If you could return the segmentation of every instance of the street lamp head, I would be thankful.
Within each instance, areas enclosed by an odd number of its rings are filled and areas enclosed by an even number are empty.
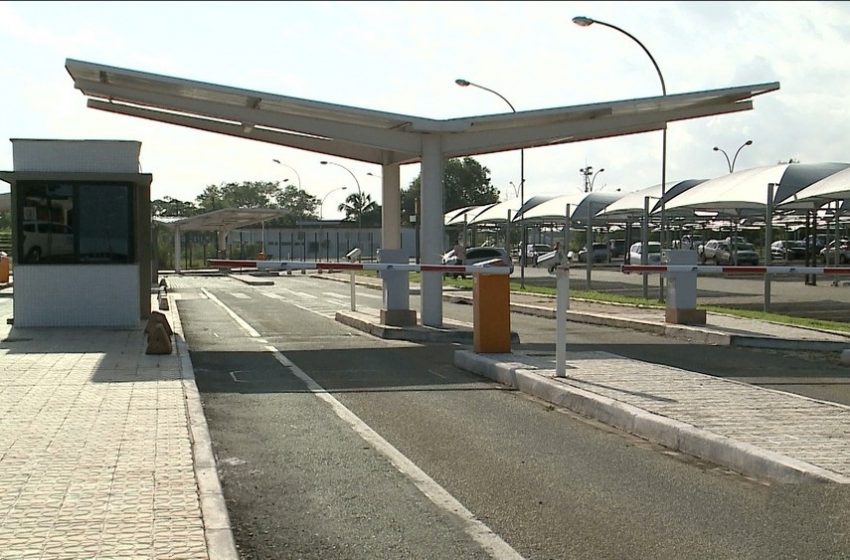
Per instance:
[[[326,161],[320,161],[320,164],[325,165],[326,165],[330,162]]]
[[[753,144],[753,141],[751,140],[749,140],[745,142],[745,146],[746,145],[748,146]]]
[[[602,168],[598,170],[597,173],[600,173],[606,171],[604,170],[606,169]]]
[[[281,163],[280,160],[276,159],[273,159],[272,161],[279,164]]]
[[[586,27],[592,25],[596,21],[590,18],[582,16],[577,16],[572,18],[572,22],[577,25],[582,27]]]
[[[462,87],[466,87],[472,84],[467,80],[458,78],[455,81],[456,84]]]
[[[713,146],[713,151],[720,151],[720,148],[716,146],[714,148]]]

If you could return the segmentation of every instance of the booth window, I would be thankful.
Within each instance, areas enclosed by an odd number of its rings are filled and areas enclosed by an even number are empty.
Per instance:
[[[27,181],[16,185],[18,210],[17,254],[20,264],[65,264],[134,263],[133,214],[132,184],[123,183],[41,182]]]

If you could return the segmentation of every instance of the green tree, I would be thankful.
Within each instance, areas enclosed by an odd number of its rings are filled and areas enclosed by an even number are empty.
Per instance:
[[[198,213],[198,209],[194,203],[182,201],[165,195],[162,199],[156,199],[151,202],[151,211],[153,216],[161,217],[166,216],[180,217],[193,215]]]
[[[380,207],[376,202],[372,200],[370,195],[359,192],[355,192],[346,197],[345,202],[338,206],[338,210],[345,213],[344,221],[351,221],[356,222],[360,225],[372,225],[367,221],[374,221],[376,214],[378,223],[380,223]]]
[[[476,160],[470,157],[449,159],[446,163],[443,176],[444,188],[444,212],[468,206],[489,204],[499,202],[499,190],[491,183],[489,169],[483,166]],[[403,221],[410,224],[409,217],[415,214],[415,201],[419,199],[421,188],[421,174],[412,181],[408,189],[401,191],[401,204]]]
[[[209,185],[196,199],[197,206],[205,212],[225,208],[271,208],[276,207],[274,202],[276,195],[279,191],[279,183],[262,181],[245,181],[241,183],[225,183],[217,186]]]
[[[316,212],[320,202],[318,198],[293,185],[287,185],[282,191],[278,191],[275,196],[275,200],[276,206],[287,210],[289,213],[285,216],[271,223],[271,225],[284,227],[293,226],[299,221],[315,220],[318,219]]]

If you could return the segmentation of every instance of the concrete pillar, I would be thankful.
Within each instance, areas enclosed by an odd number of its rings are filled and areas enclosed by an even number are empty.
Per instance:
[[[227,232],[224,230],[217,231],[218,243],[218,253],[217,257],[222,259],[227,258],[227,250],[226,246],[227,238]]]
[[[401,219],[400,186],[400,166],[396,164],[383,164],[382,169],[382,226],[381,249],[401,249]]]
[[[441,264],[441,257],[444,250],[443,171],[444,165],[441,136],[425,133],[422,137],[421,189],[421,240],[420,261],[424,264]],[[442,272],[427,272],[422,274],[421,287],[421,306],[422,324],[427,326],[442,327]]]
[[[381,248],[379,252],[379,261],[383,263],[408,263],[408,257],[401,249],[400,165],[396,164],[384,164],[382,168],[382,229]],[[408,326],[416,324],[416,312],[409,307],[409,276],[408,272],[383,271],[381,275],[383,286],[383,306],[381,310],[381,323],[394,326]]]
[[[175,273],[181,273],[181,231],[179,227],[176,227],[174,231],[174,267]]]
[[[667,294],[665,316],[666,323],[682,324],[706,325],[706,314],[705,310],[696,309],[697,291],[697,272],[695,270],[684,272],[668,272]],[[665,250],[667,265],[690,265],[697,267],[697,252],[690,250]]]

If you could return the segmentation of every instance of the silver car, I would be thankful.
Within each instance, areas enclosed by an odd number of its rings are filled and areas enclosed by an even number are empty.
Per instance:
[[[464,265],[469,266],[480,265],[485,266],[483,263],[488,263],[486,266],[502,266],[510,268],[510,273],[513,273],[513,263],[505,249],[497,247],[474,247],[466,249],[464,258],[460,259],[456,256],[454,250],[445,253],[442,258],[442,264],[449,265]],[[446,273],[454,278],[461,277],[467,276],[462,273]]]
[[[660,242],[650,241],[647,245],[647,264],[660,264],[662,251]],[[638,264],[642,264],[642,255],[643,251],[642,246],[642,242],[636,242],[630,247],[629,254],[629,264],[635,265]]]

